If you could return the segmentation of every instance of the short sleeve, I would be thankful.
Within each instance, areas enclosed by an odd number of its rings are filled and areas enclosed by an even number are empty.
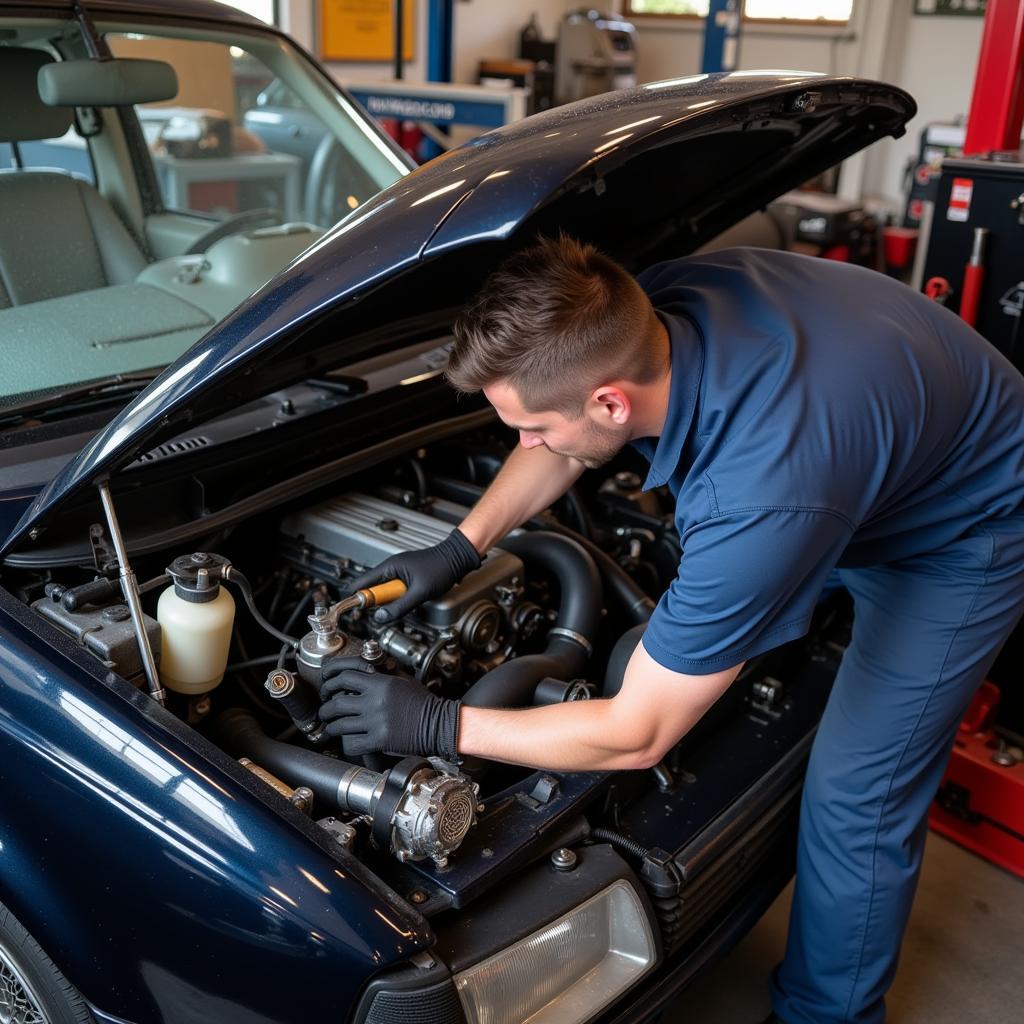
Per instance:
[[[707,674],[723,670],[806,633],[814,610],[829,574],[852,536],[853,525],[830,511],[770,508],[729,511],[699,524],[683,536],[683,554],[678,575],[659,602],[643,637],[644,648],[656,662],[671,670],[689,674]]]

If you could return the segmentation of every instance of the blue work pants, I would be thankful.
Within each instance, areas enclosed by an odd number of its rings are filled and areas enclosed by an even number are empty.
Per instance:
[[[771,979],[774,1012],[789,1024],[877,1024],[885,1019],[884,996],[892,981],[919,874],[930,805],[943,774],[959,721],[1024,609],[1024,520],[1002,519],[985,522],[942,550],[890,565],[839,572],[855,603],[852,643],[846,651],[812,749],[802,801],[795,889],[785,958]]]

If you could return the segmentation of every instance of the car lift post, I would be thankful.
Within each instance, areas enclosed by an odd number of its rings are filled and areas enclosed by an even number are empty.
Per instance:
[[[730,72],[736,70],[738,62],[739,44],[742,14],[740,0],[710,0],[708,13],[705,19],[702,65],[701,73]]]
[[[1022,125],[1024,121],[1024,77],[1021,72],[1024,61],[1024,3],[1019,0],[988,0],[964,147],[965,156],[1001,150],[1017,150],[1020,146]]]

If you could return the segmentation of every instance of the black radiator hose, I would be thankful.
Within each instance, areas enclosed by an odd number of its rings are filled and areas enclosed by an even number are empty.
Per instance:
[[[499,543],[501,548],[553,574],[558,581],[560,592],[560,608],[556,624],[552,629],[544,652],[512,659],[487,673],[470,688],[462,699],[465,705],[480,707],[520,707],[532,704],[534,692],[541,681],[548,677],[567,681],[579,676],[585,667],[600,618],[603,596],[600,576],[593,560],[582,546],[573,539],[547,531],[534,531],[508,536]]]
[[[591,540],[560,524],[551,524],[545,528],[564,536],[570,536],[580,544],[594,559],[606,587],[617,600],[628,618],[635,624],[645,624],[650,618],[656,604],[646,593],[610,555]]]
[[[533,530],[538,528],[574,539],[595,561],[606,589],[617,601],[633,624],[646,623],[650,618],[656,604],[615,560],[592,540],[558,522],[552,521],[551,517],[535,516],[525,524]],[[483,488],[478,485],[445,477],[433,477],[432,486],[446,492],[450,499],[465,505],[473,505],[483,493]],[[497,546],[507,548],[506,541],[501,541]]]
[[[624,675],[629,662],[646,629],[646,623],[641,623],[632,627],[621,635],[611,653],[606,668],[602,691],[602,696],[606,698],[614,697],[620,690],[624,679]]]
[[[358,767],[331,757],[269,738],[255,717],[249,712],[239,708],[231,708],[224,711],[217,720],[217,735],[224,748],[235,757],[247,757],[293,787],[308,786],[318,801],[335,808],[339,808],[339,795],[344,777]]]

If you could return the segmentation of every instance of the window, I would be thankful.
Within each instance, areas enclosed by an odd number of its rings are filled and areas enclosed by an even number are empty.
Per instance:
[[[821,21],[846,23],[852,14],[853,0],[744,0],[744,19],[749,20],[778,21],[783,20],[812,22]],[[626,0],[625,15],[684,17],[706,17],[709,10],[709,0]]]
[[[164,204],[168,209],[223,219],[251,211],[266,211],[280,222],[306,221],[327,228],[378,191],[382,184],[365,170],[299,92],[303,77],[285,80],[253,52],[223,40],[133,34],[107,36],[115,56],[157,59],[170,63],[178,73],[179,91],[174,100],[137,106],[136,110],[149,148]]]
[[[681,16],[706,17],[709,10],[709,0],[626,0],[624,13],[628,15]]]
[[[87,143],[72,126],[63,136],[51,139],[24,141],[18,143],[0,142],[0,168],[11,168],[22,167],[28,169],[61,171],[91,183],[95,182],[94,170]]]
[[[749,20],[786,20],[848,22],[852,12],[853,0],[744,0],[744,17]]]

